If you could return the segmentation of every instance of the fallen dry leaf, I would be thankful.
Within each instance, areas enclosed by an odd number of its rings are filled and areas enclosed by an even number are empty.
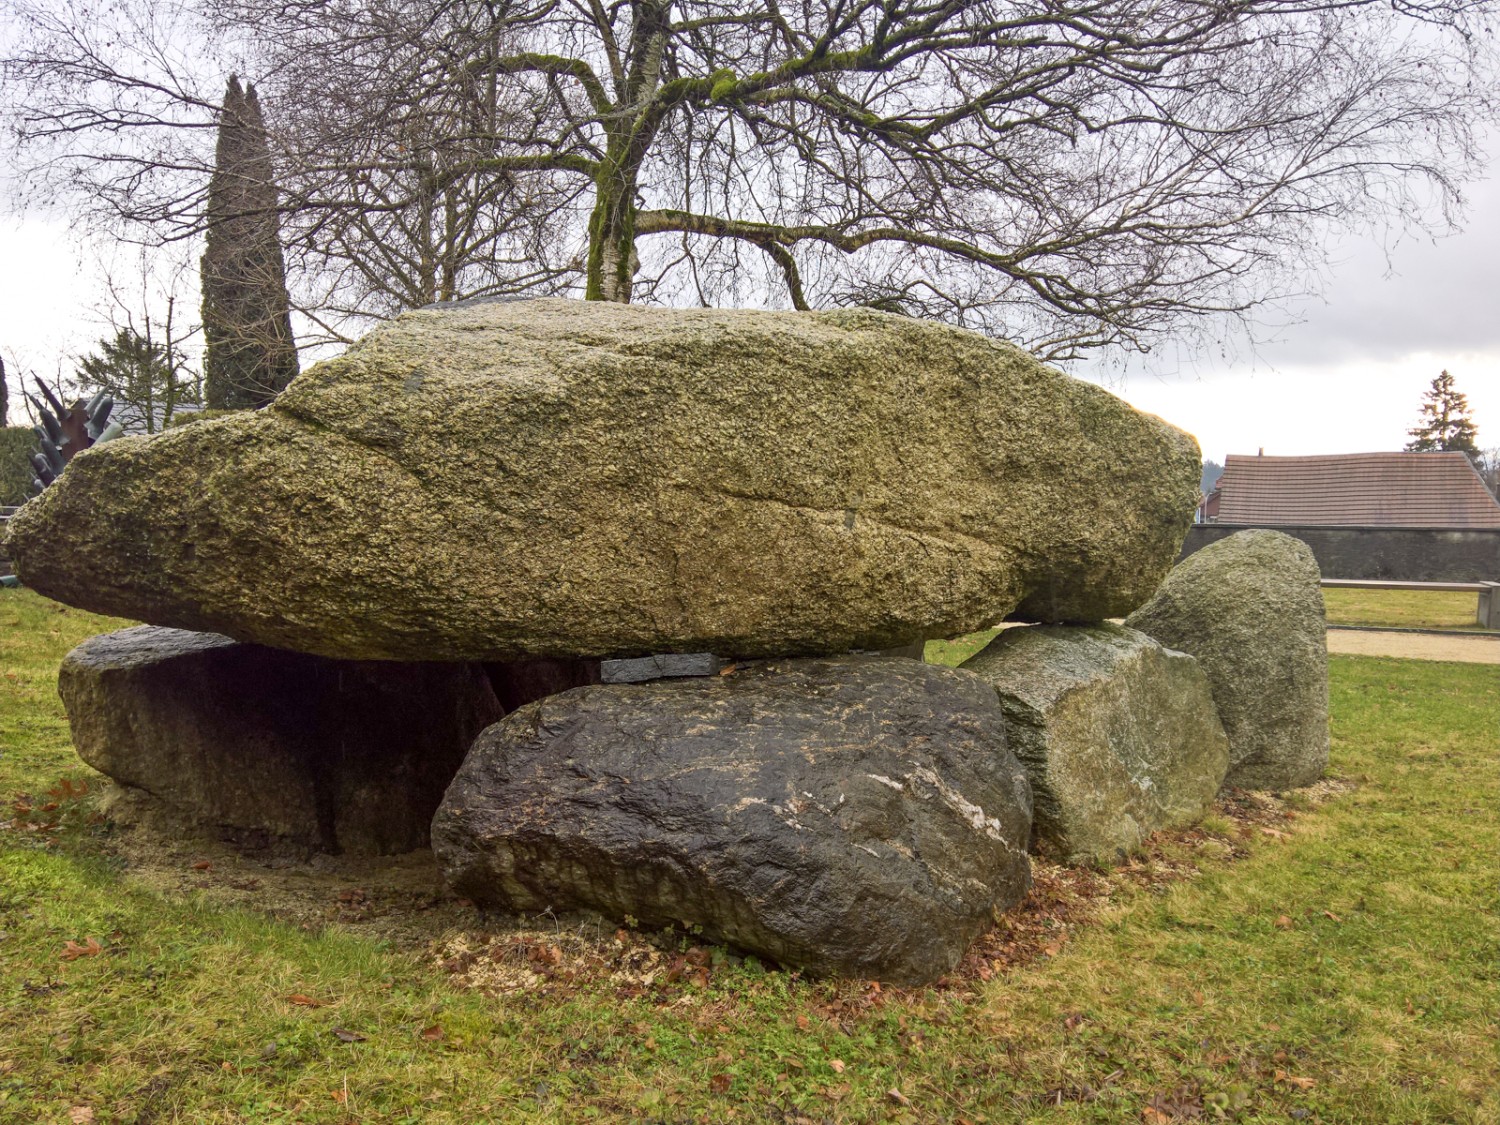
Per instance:
[[[334,1027],[331,1033],[345,1043],[353,1043],[366,1041],[367,1037],[361,1034],[342,1027]]]
[[[903,1094],[898,1088],[894,1087],[887,1091],[886,1095],[889,1100],[895,1104],[904,1107],[909,1107],[913,1104],[910,1099]]]
[[[313,1008],[317,1008],[325,1006],[325,1002],[320,1001],[302,993],[295,993],[286,997],[287,1001],[295,1005]]]
[[[1340,916],[1331,911],[1325,910],[1323,912],[1325,917],[1336,923],[1340,923],[1344,920]]]
[[[1277,1068],[1274,1072],[1274,1080],[1302,1089],[1310,1089],[1316,1085],[1316,1081],[1309,1077],[1295,1076]]]
[[[1274,924],[1277,928],[1288,929],[1293,927],[1293,920],[1288,916],[1283,914],[1276,918]]]
[[[843,1074],[846,1064],[840,1059],[835,1058],[828,1061],[830,1068],[836,1073]]]
[[[731,1086],[731,1080],[728,1074],[719,1073],[711,1077],[709,1081],[709,1088],[711,1093],[718,1095],[726,1094],[729,1090]]]
[[[95,1112],[91,1107],[83,1106],[71,1106],[68,1111],[68,1120],[75,1125],[85,1125],[95,1120]]]
[[[442,1027],[436,1024],[423,1029],[420,1033],[420,1038],[430,1042],[435,1042],[443,1040],[444,1034]]]
[[[193,870],[206,872],[212,870],[213,865],[211,861],[205,860],[196,862],[191,865]]]
[[[85,944],[81,945],[71,940],[65,941],[61,955],[61,959],[67,961],[74,961],[81,957],[98,956],[102,951],[102,947],[94,938],[88,938]]]

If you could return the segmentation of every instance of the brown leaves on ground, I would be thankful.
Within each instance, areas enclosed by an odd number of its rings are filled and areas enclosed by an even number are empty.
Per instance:
[[[1214,833],[1200,827],[1153,834],[1140,852],[1108,871],[1062,866],[1039,859],[1033,861],[1033,887],[1025,900],[1003,915],[972,945],[957,968],[937,983],[939,989],[976,991],[995,977],[1044,958],[1061,955],[1076,930],[1090,924],[1119,897],[1144,891],[1157,894],[1198,875],[1205,864],[1244,858],[1256,844],[1287,835],[1283,828],[1298,815],[1282,799],[1267,793],[1232,790],[1220,797],[1213,812],[1228,828]],[[586,923],[570,930],[549,919],[548,928],[462,933],[432,945],[432,956],[457,985],[497,994],[528,992],[558,996],[582,985],[612,984],[621,998],[684,999],[711,986],[719,964],[740,959],[720,949],[694,944],[683,947],[684,935],[672,930],[650,935],[622,928],[608,933]],[[843,1023],[907,993],[873,982],[822,984],[823,997],[808,1000],[825,1018]],[[1299,802],[1315,805],[1354,788],[1350,782],[1330,778],[1298,793]],[[806,1030],[806,1016],[797,1016],[799,1030]],[[350,907],[360,905],[359,892],[354,892]]]
[[[1312,1089],[1316,1084],[1315,1080],[1309,1077],[1294,1076],[1281,1069],[1275,1069],[1273,1076],[1273,1082],[1282,1083],[1300,1089]]]
[[[11,801],[11,819],[8,826],[14,831],[53,835],[61,830],[65,818],[72,814],[81,815],[89,810],[83,801],[89,792],[88,783],[64,777],[46,791],[46,799],[38,799],[27,793],[16,794]],[[88,824],[103,823],[103,817],[95,811],[87,814]],[[0,820],[0,827],[5,827],[4,822]]]
[[[99,955],[104,949],[98,941],[92,938],[88,938],[83,945],[71,940],[65,941],[60,956],[63,961],[75,961],[82,957],[91,957]]]
[[[549,932],[519,930],[501,936],[482,932],[459,935],[435,947],[438,963],[458,984],[496,994],[534,991],[555,995],[579,984],[603,982],[613,984],[622,1000],[651,995],[659,996],[686,988],[706,989],[711,983],[717,963],[730,961],[732,954],[696,944],[685,949],[674,948],[675,934],[643,935],[620,928],[609,939],[589,932],[553,930]]]
[[[302,993],[294,993],[287,996],[285,1000],[294,1005],[312,1008],[318,1008],[326,1006],[326,1002],[321,1001]]]

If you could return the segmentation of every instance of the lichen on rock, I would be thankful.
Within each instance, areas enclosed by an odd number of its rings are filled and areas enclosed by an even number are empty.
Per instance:
[[[63,481],[13,519],[8,540],[20,574],[41,593],[85,608],[338,658],[503,660],[709,651],[730,657],[878,650],[985,626],[1011,614],[1042,621],[1094,620],[1126,613],[1148,598],[1180,548],[1196,497],[1199,452],[1190,436],[999,341],[945,326],[864,310],[809,313],[663,309],[553,299],[410,311],[300,376],[269,408],[96,449],[79,457]]]

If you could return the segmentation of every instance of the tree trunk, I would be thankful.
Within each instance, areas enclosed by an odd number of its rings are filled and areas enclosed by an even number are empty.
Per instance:
[[[640,170],[663,119],[651,104],[660,86],[665,48],[670,30],[671,0],[633,0],[634,18],[628,55],[630,59],[617,124],[611,125],[606,155],[595,178],[596,204],[590,220],[585,299],[629,303],[639,260],[635,247],[636,227],[636,197]]]
[[[608,158],[596,179],[596,204],[590,220],[586,288],[585,299],[630,303],[633,279],[640,262],[635,249],[636,208],[635,203],[637,167],[630,167],[626,161]]]

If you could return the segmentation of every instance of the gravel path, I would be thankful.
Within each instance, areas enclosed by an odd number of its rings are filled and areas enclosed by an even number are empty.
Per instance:
[[[1490,636],[1439,635],[1422,633],[1329,629],[1327,633],[1328,651],[1332,654],[1345,654],[1473,663],[1500,664],[1500,637]]]

